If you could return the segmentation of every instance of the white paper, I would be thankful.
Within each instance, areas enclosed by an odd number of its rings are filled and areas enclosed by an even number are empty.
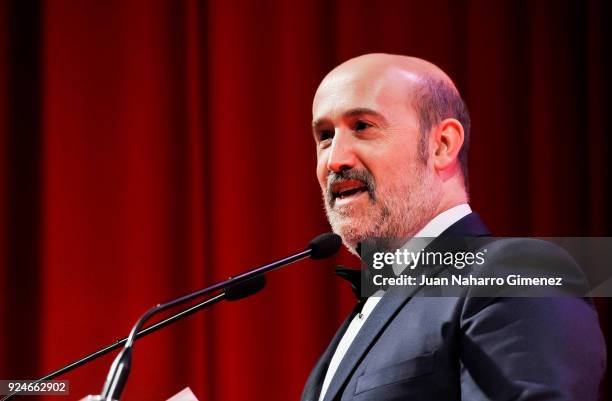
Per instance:
[[[198,400],[190,389],[191,388],[187,387],[181,391],[167,400],[168,401],[198,401]]]

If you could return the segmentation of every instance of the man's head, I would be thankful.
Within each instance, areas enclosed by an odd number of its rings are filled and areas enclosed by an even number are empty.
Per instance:
[[[313,131],[317,147],[317,175],[323,194],[327,215],[334,232],[338,233],[349,248],[354,251],[357,244],[367,238],[399,238],[413,236],[435,215],[453,206],[467,201],[466,185],[467,169],[467,140],[469,133],[469,117],[464,103],[450,78],[435,65],[417,58],[383,54],[369,54],[349,60],[332,70],[322,81],[316,93],[313,104]]]

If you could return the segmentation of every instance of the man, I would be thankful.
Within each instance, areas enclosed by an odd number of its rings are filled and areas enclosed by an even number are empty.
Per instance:
[[[302,401],[365,400],[560,400],[595,401],[605,366],[605,349],[595,310],[588,299],[569,297],[545,298],[477,298],[468,290],[459,297],[417,297],[415,293],[388,291],[381,297],[370,297],[348,317],[311,373],[302,396]],[[329,222],[349,250],[358,255],[360,243],[375,238],[389,238],[377,245],[390,250],[399,245],[391,239],[456,235],[485,236],[490,233],[468,205],[467,180],[467,152],[470,124],[466,107],[451,79],[435,65],[416,58],[383,54],[369,54],[352,59],[335,68],[321,82],[313,101],[313,129],[317,150],[317,173]],[[491,243],[489,267],[512,270],[524,264],[524,257],[519,263],[513,255],[527,255],[529,260],[545,257],[562,266],[573,266],[568,256],[552,246],[548,247],[530,240]]]

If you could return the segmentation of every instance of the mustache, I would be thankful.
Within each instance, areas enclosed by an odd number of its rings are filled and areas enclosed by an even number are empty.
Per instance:
[[[332,190],[333,185],[343,181],[354,180],[362,183],[366,189],[369,196],[372,201],[376,201],[375,192],[375,183],[373,175],[368,171],[364,169],[348,169],[337,172],[330,171],[327,178],[326,194],[329,205],[332,206],[335,200],[335,196]]]

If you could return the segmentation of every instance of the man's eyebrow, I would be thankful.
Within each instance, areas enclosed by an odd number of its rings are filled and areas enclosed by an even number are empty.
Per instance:
[[[348,110],[342,114],[342,118],[361,116],[369,115],[374,117],[380,120],[383,126],[387,125],[387,121],[385,117],[380,113],[372,109],[366,108],[354,108]],[[327,118],[319,118],[321,119],[313,120],[312,127],[315,131],[323,125],[327,123]]]
[[[347,110],[343,115],[343,117],[354,117],[363,115],[367,115],[372,116],[380,120],[383,125],[387,125],[387,121],[384,116],[380,113],[372,109],[366,108],[352,108],[354,109]]]

